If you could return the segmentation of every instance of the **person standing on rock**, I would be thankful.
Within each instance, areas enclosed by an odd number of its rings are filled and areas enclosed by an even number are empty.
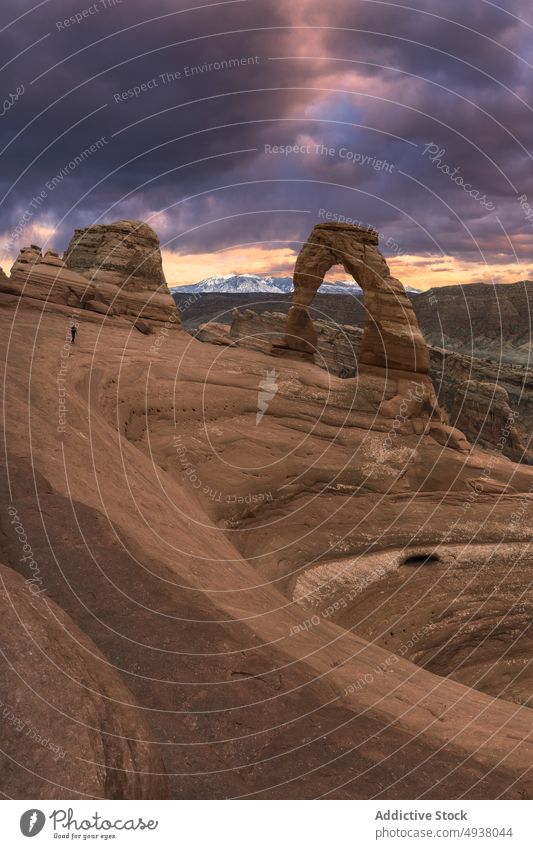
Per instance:
[[[70,329],[71,337],[71,344],[74,344],[76,339],[77,329],[76,325],[72,325]]]

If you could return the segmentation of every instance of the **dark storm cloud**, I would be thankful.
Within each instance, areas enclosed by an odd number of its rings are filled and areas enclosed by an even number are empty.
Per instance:
[[[166,209],[154,222],[163,240],[178,252],[203,252],[245,243],[299,243],[323,209],[372,223],[394,237],[405,253],[440,252],[475,258],[481,252],[509,252],[509,245],[495,216],[499,216],[524,257],[531,228],[517,196],[533,193],[531,161],[530,48],[531,26],[516,19],[530,14],[525,0],[507,1],[505,10],[483,0],[394,4],[345,0],[280,3],[275,0],[248,0],[231,3],[157,2],[147,5],[136,0],[56,2],[50,0],[1,32],[2,55],[11,63],[1,71],[4,98],[25,89],[1,117],[2,175],[1,231],[8,236],[29,209],[31,222],[58,228],[53,243],[63,248],[74,227],[102,218],[146,217]],[[31,8],[9,0],[2,5],[2,27]],[[276,145],[295,145],[310,151],[286,155],[266,152]],[[454,171],[472,188],[469,194],[449,174]],[[427,148],[431,143],[444,153],[432,160]],[[32,206],[34,196],[45,192],[38,209]]]
[[[233,30],[248,30],[261,26],[261,13],[274,28],[284,23],[273,4],[247,3],[219,3],[207,8],[134,26],[146,17],[146,4],[123,3],[87,18],[65,30],[57,30],[56,23],[74,13],[73,3],[48,4],[15,25],[16,38],[9,38],[13,55],[25,45],[51,31],[37,49],[6,68],[3,84],[6,95],[22,84],[26,90],[1,123],[2,142],[9,145],[3,157],[4,167],[3,189],[9,193],[3,211],[7,219],[71,161],[81,150],[104,135],[105,147],[66,177],[50,198],[50,205],[60,214],[79,201],[77,216],[84,219],[88,208],[94,215],[153,177],[155,181],[141,190],[149,205],[168,202],[186,194],[202,191],[228,169],[225,158],[210,158],[202,168],[182,167],[188,162],[254,146],[253,129],[232,127],[209,133],[216,125],[235,125],[253,115],[256,96],[246,91],[264,86],[264,67],[269,50],[267,35],[261,33],[233,34]],[[276,117],[289,109],[290,95],[283,91],[282,71],[269,75],[268,86],[280,86],[281,91],[261,95],[261,118]],[[150,16],[157,19],[176,4],[151,4]],[[238,66],[215,70],[219,62]],[[122,129],[132,123],[137,125],[127,132]],[[106,37],[128,26],[130,30]],[[179,169],[158,179],[158,174]],[[11,3],[13,16],[18,7]]]

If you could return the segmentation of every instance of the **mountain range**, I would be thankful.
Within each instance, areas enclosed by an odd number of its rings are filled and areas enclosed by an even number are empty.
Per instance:
[[[293,282],[292,277],[279,277],[267,275],[239,274],[228,274],[209,277],[195,284],[169,287],[172,294],[196,293],[201,294],[224,293],[228,294],[247,293],[271,293],[284,294],[291,293],[293,289]],[[321,294],[349,295],[360,298],[362,291],[358,284],[348,281],[341,281],[333,283],[323,283],[320,288]],[[406,291],[412,294],[419,294],[420,290],[407,286]]]

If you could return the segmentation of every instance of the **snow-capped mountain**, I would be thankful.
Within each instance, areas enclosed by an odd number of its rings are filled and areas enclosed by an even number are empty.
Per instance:
[[[204,294],[211,293],[262,293],[287,294],[293,292],[293,282],[291,277],[285,277],[265,276],[249,274],[230,274],[228,275],[212,276],[195,284],[170,287],[171,293],[183,294],[188,293]],[[323,283],[320,288],[320,294],[351,295],[358,298],[362,295],[362,290],[355,282],[347,281],[340,281],[336,283]],[[406,286],[406,292],[413,294],[419,294],[421,290]]]
[[[194,284],[175,287],[171,287],[171,292],[204,294],[209,293],[238,293],[243,292],[255,293],[260,292],[267,293],[288,291],[287,289],[279,287],[275,278],[267,276],[228,274],[230,275],[213,276]],[[289,278],[278,278],[282,280],[286,280],[292,282]]]

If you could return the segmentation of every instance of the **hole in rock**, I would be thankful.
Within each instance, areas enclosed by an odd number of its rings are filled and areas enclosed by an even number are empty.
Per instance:
[[[432,553],[430,554],[421,554],[413,555],[409,557],[404,560],[402,565],[413,566],[421,566],[436,562],[440,562],[440,557],[437,555]]]
[[[338,593],[334,598],[346,598],[348,588],[354,587],[345,608],[340,603],[334,617],[336,624],[435,674],[477,689],[494,697],[533,708],[533,594],[524,590],[531,582],[532,558],[517,558],[514,545],[496,549],[487,544],[473,545],[463,548],[436,546],[426,548],[413,546],[398,553],[399,568],[386,571],[361,587],[361,560],[357,561],[351,572],[335,572],[332,585]],[[323,570],[316,575],[314,587],[318,587],[317,599],[323,604],[322,583],[326,574]],[[366,569],[375,569],[376,560],[369,558]],[[301,578],[301,589],[314,589]]]

